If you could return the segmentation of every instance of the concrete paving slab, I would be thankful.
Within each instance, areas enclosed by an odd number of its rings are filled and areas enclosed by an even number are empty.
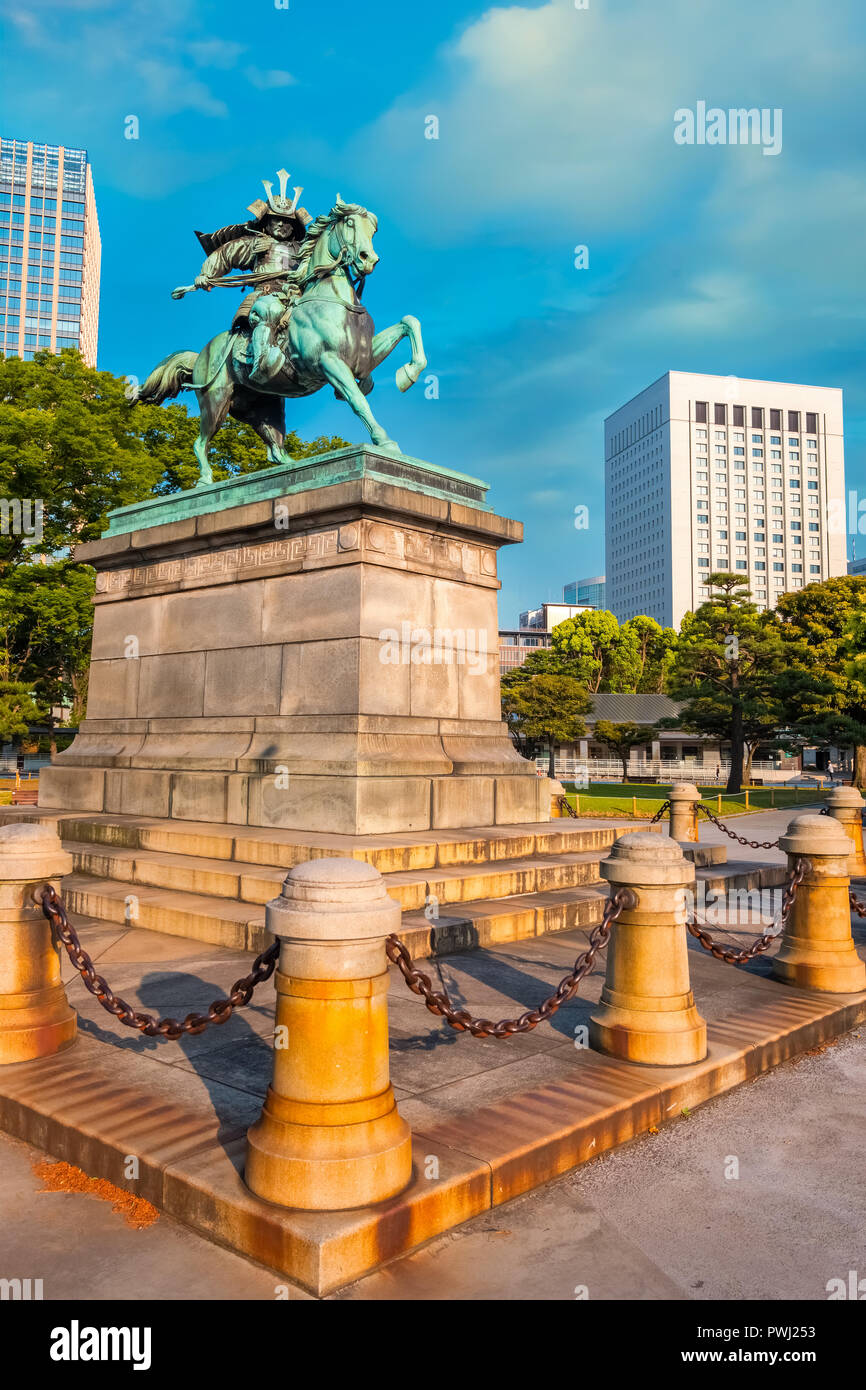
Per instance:
[[[323,1216],[272,1207],[249,1194],[241,1180],[246,1128],[258,1115],[267,1078],[273,999],[271,984],[223,1027],[174,1043],[122,1032],[77,981],[69,995],[82,1010],[81,1041],[63,1055],[0,1070],[0,1127],[122,1186],[129,1156],[140,1160],[136,1192],[207,1234],[322,1294],[474,1216],[652,1129],[789,1057],[852,1027],[866,1015],[866,995],[849,997],[801,992],[695,952],[689,955],[696,999],[709,1024],[710,1056],[692,1068],[638,1068],[574,1046],[574,1030],[585,1021],[603,981],[601,964],[552,1022],[524,1039],[478,1041],[437,1022],[396,975],[392,994],[393,1074],[402,1094],[401,1109],[415,1131],[416,1172],[409,1190],[381,1207]],[[546,996],[586,943],[583,932],[551,940],[537,938],[429,964],[461,1002],[478,1003],[493,1017],[517,1014]],[[249,956],[211,946],[200,960],[201,944],[177,938],[179,970],[173,971],[164,938],[150,954],[151,932],[125,932],[125,968],[132,969],[131,991],[152,1013],[181,1015],[204,1005],[250,968]],[[81,933],[107,950],[104,928],[91,925]],[[426,1173],[431,1157],[439,1178]]]

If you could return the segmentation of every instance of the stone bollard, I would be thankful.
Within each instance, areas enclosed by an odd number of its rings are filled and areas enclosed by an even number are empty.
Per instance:
[[[866,989],[866,967],[857,952],[852,939],[848,868],[851,843],[843,827],[833,817],[816,814],[805,814],[794,818],[778,843],[788,856],[789,870],[800,856],[808,861],[807,873],[799,887],[788,924],[782,935],[780,948],[771,965],[775,979],[804,988],[837,993],[857,993]]]
[[[546,778],[549,793],[550,819],[560,818],[569,814],[563,811],[559,803],[559,798],[567,796],[561,780]]]
[[[693,843],[699,840],[697,804],[701,801],[701,793],[694,783],[679,783],[672,786],[669,796],[670,804],[670,838],[681,843]]]
[[[623,911],[613,927],[607,951],[606,979],[600,1002],[590,1019],[590,1042],[598,1050],[629,1061],[659,1065],[679,1065],[701,1061],[707,1052],[706,1025],[697,1010],[690,987],[687,943],[685,889],[694,884],[695,866],[685,858],[678,842],[647,832],[631,832],[619,837],[599,869],[613,892],[624,886],[636,894],[636,905]]]
[[[852,844],[849,854],[848,870],[850,877],[866,878],[866,857],[864,853],[862,814],[865,803],[859,790],[852,786],[840,786],[832,790],[826,802],[829,816],[833,817],[842,827]]]
[[[68,1004],[61,980],[59,951],[53,944],[51,929],[40,908],[33,901],[33,888],[50,881],[59,891],[62,875],[72,870],[72,856],[64,851],[53,823],[15,823],[0,827],[0,1064],[10,1064],[47,1056],[68,1046],[76,1039],[76,1014]]]
[[[400,929],[401,906],[387,894],[381,873],[369,864],[347,858],[324,858],[302,863],[288,873],[280,896],[266,906],[266,928],[282,942],[276,978],[277,1000],[273,1077],[261,1117],[249,1131],[245,1181],[254,1193],[279,1205],[310,1210],[340,1210],[382,1201],[402,1191],[412,1178],[411,1131],[398,1112],[390,1081],[387,1000],[389,977],[384,944],[387,935]]]

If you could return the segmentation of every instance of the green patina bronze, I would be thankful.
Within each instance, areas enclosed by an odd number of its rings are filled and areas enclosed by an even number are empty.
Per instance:
[[[402,392],[415,383],[426,365],[419,321],[411,315],[377,333],[361,298],[365,281],[379,259],[372,245],[378,219],[362,205],[344,202],[339,193],[332,209],[314,220],[297,204],[301,189],[296,187],[293,201],[286,198],[287,171],[279,170],[280,194],[265,181],[266,199],[251,204],[252,220],[198,236],[207,257],[194,284],[173,291],[176,299],[195,289],[229,286],[250,290],[235,314],[231,328],[212,339],[201,351],[174,351],[153,370],[138,394],[142,401],[160,403],[186,389],[194,389],[200,406],[200,432],[194,447],[199,467],[199,488],[213,483],[207,447],[227,414],[250,425],[265,442],[271,463],[290,466],[293,461],[285,449],[285,399],[309,395],[329,384],[364,423],[376,448],[399,455],[399,447],[375,418],[365,399],[373,388],[372,373],[404,337],[409,339],[411,361],[397,369],[396,382]]]
[[[485,500],[488,484],[470,476],[365,445],[336,450],[292,464],[285,464],[227,480],[210,483],[166,496],[154,497],[110,512],[107,536],[114,536],[255,502],[274,499],[302,491],[365,478],[398,486],[488,512],[492,510]]]

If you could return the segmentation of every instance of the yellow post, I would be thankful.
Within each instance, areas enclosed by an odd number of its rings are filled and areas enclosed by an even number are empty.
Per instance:
[[[721,793],[718,794],[717,813],[720,817],[722,810],[722,795]]]
[[[600,867],[601,876],[609,881],[612,894],[622,887],[630,888],[634,899],[615,923],[607,953],[606,978],[600,1002],[590,1018],[590,1042],[597,1050],[631,1062],[659,1065],[683,1065],[703,1060],[707,1051],[706,1025],[697,1010],[690,987],[687,943],[685,889],[694,884],[695,870],[676,839],[665,839],[648,832],[631,832],[619,837]]]
[[[866,878],[866,856],[864,850],[862,814],[864,807],[864,800],[858,789],[852,786],[840,786],[832,790],[827,799],[828,815],[838,822],[851,842],[848,865],[849,876],[853,878]]]
[[[14,823],[0,828],[0,1064],[16,1063],[50,1055],[70,1045],[76,1038],[76,1015],[69,1005],[61,981],[59,952],[53,943],[50,925],[33,899],[33,890],[48,881],[59,889],[62,875],[72,870],[72,858],[63,848],[52,823]]]
[[[744,793],[745,801],[745,809],[749,811],[749,790],[745,789]]]
[[[808,861],[806,874],[798,889],[789,921],[783,933],[779,951],[772,964],[774,978],[803,988],[839,993],[857,993],[866,989],[866,966],[855,949],[851,931],[848,866],[851,842],[841,825],[831,816],[804,814],[793,819],[779,844],[788,857],[789,869],[801,857]]]
[[[381,874],[372,866],[346,857],[308,861],[289,871],[280,896],[266,906],[266,926],[280,941],[273,1077],[260,1119],[249,1129],[245,1181],[255,1194],[280,1205],[308,1210],[343,1210],[382,1201],[404,1190],[412,1177],[411,1131],[398,1112],[389,1076],[387,997],[389,978],[384,938],[400,928],[400,904],[387,894]]]
[[[577,817],[580,815],[580,797],[578,792],[575,795],[576,802],[575,807]]]
[[[697,808],[702,795],[694,783],[680,783],[672,786],[669,796],[670,806],[670,834],[671,838],[682,843],[693,843],[698,841],[698,817]]]
[[[636,819],[637,815],[637,800],[636,795],[632,797],[633,809],[633,815]]]
[[[552,819],[567,816],[567,812],[563,810],[560,801],[560,797],[566,797],[565,789],[560,780],[547,778],[550,800],[550,818]]]

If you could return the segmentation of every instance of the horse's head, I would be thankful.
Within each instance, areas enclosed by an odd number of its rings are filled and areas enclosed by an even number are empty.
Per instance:
[[[308,225],[295,276],[298,283],[305,284],[311,276],[320,277],[336,265],[344,265],[354,277],[363,277],[370,273],[380,259],[373,249],[372,240],[378,226],[377,217],[360,205],[344,202],[338,193],[334,207]]]
[[[379,259],[372,245],[374,235],[378,227],[377,217],[360,205],[344,202],[338,192],[336,202],[329,215],[331,222],[328,250],[335,259],[342,258],[350,271],[357,276],[365,276],[373,270]]]

